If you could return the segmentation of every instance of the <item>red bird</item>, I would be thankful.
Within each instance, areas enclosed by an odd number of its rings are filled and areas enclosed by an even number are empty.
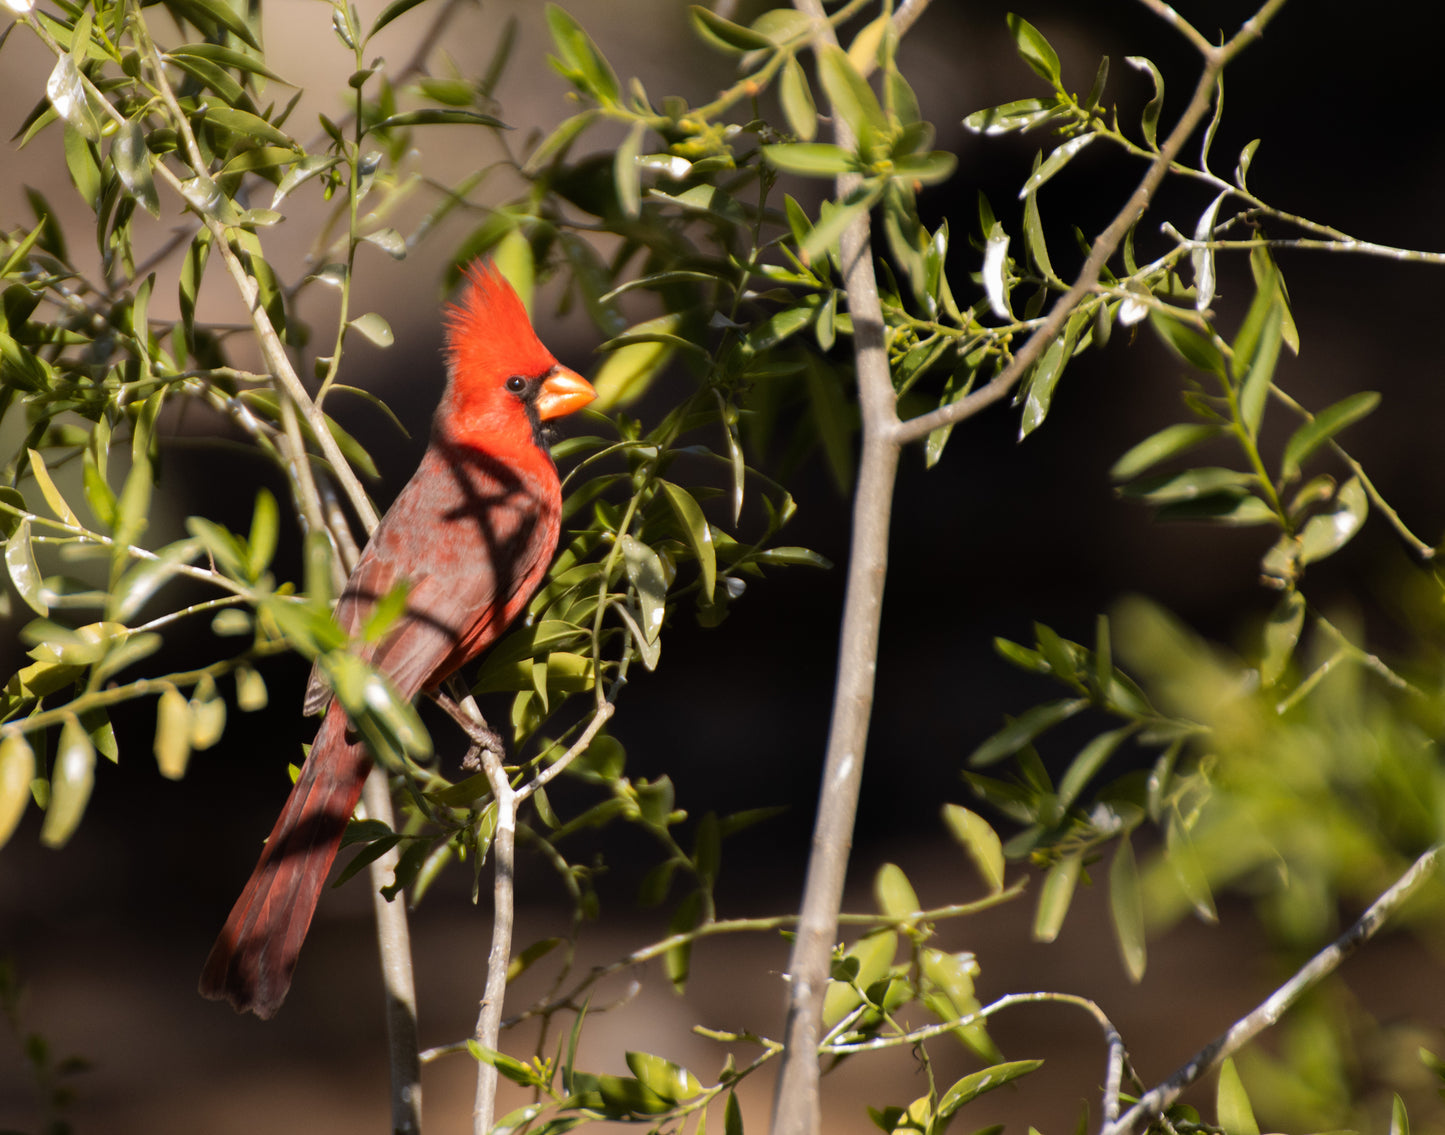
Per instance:
[[[465,298],[447,311],[448,380],[420,466],[372,534],[337,604],[336,619],[354,637],[376,601],[403,580],[410,584],[405,613],[382,640],[360,650],[409,699],[439,683],[494,642],[525,606],[544,577],[559,541],[560,483],[546,444],[542,423],[587,405],[597,394],[585,379],[559,364],[539,341],[515,292],[493,268],[473,267]],[[340,704],[332,700],[302,771],[203,969],[200,993],[269,1019],[283,1002],[319,897],[373,761],[352,733]],[[307,713],[323,709],[329,694],[314,672],[306,696]]]

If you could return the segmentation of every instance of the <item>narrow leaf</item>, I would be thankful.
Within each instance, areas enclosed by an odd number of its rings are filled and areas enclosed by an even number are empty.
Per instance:
[[[1140,981],[1145,971],[1147,958],[1142,896],[1137,866],[1128,832],[1120,838],[1109,871],[1110,907],[1114,930],[1126,971],[1133,982]]]

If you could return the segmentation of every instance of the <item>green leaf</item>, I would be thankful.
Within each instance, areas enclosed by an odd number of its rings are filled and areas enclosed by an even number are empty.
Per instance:
[[[450,125],[480,126],[506,129],[508,124],[494,116],[468,109],[444,108],[422,108],[391,115],[368,126],[368,133],[415,126],[438,125]]]
[[[247,564],[251,580],[258,579],[270,565],[275,552],[279,536],[279,511],[275,496],[268,490],[263,488],[257,493],[248,541],[249,553]]]
[[[1053,865],[1047,874],[1041,890],[1033,928],[1033,936],[1036,941],[1047,943],[1056,939],[1071,903],[1082,864],[1082,852],[1074,852],[1065,856]]]
[[[703,513],[695,498],[685,490],[670,482],[659,480],[658,484],[674,514],[699,566],[703,595],[708,604],[713,601],[716,579],[716,553],[709,526]]]
[[[1261,329],[1258,345],[1251,362],[1249,372],[1242,381],[1239,399],[1241,422],[1252,437],[1257,436],[1282,343],[1283,302],[1274,302],[1270,307]]]
[[[831,252],[835,252],[842,233],[862,215],[868,212],[882,194],[881,184],[866,182],[839,204],[827,199],[821,204],[819,221],[809,232],[799,247],[799,255],[806,265]]]
[[[889,130],[887,119],[875,93],[839,46],[832,43],[820,45],[816,55],[819,79],[828,97],[834,113],[842,118],[851,127],[861,146],[865,147],[873,140],[885,137]]]
[[[1219,1125],[1227,1135],[1260,1135],[1260,1130],[1247,1095],[1232,1058],[1227,1058],[1220,1067],[1216,1098],[1217,1117]]]
[[[761,149],[766,161],[781,171],[802,176],[834,176],[857,169],[857,159],[849,152],[834,144],[811,142],[765,144]]]
[[[886,916],[893,919],[904,919],[916,914],[921,908],[916,892],[901,868],[891,863],[886,863],[879,869],[874,882],[874,896],[880,910]]]
[[[480,1062],[486,1063],[496,1068],[499,1073],[520,1086],[531,1088],[541,1086],[541,1082],[535,1069],[525,1063],[505,1054],[483,1046],[474,1040],[467,1040],[467,1049]]]
[[[1146,105],[1141,116],[1141,128],[1147,144],[1151,149],[1158,150],[1157,137],[1157,130],[1165,93],[1164,79],[1158,68],[1153,62],[1142,56],[1126,56],[1126,62],[1136,69],[1147,73],[1151,76],[1154,86],[1154,95]]]
[[[160,772],[168,779],[177,780],[184,776],[190,754],[193,723],[191,703],[175,686],[168,686],[159,699],[157,706],[157,723],[154,744],[154,751]]]
[[[378,16],[367,33],[368,41],[389,24],[415,7],[424,2],[424,0],[392,0]]]
[[[243,711],[251,712],[263,709],[268,703],[267,689],[262,675],[249,665],[240,664],[235,671],[236,693],[237,706]]]
[[[226,68],[259,75],[276,82],[291,86],[286,80],[266,66],[264,60],[227,46],[213,43],[192,43],[168,49],[165,53],[167,58],[199,58]]]
[[[67,716],[61,730],[50,781],[50,794],[40,835],[41,844],[57,849],[66,843],[79,825],[93,788],[96,753],[88,733],[76,717]]]
[[[74,527],[81,527],[79,520],[63,497],[52,478],[42,455],[35,449],[27,448],[26,452],[31,472],[46,502],[59,520]]]
[[[1299,563],[1305,564],[1323,559],[1335,553],[1353,538],[1367,518],[1369,509],[1368,497],[1358,476],[1350,479],[1338,490],[1333,510],[1312,517],[1305,525],[1300,535]]]
[[[238,580],[247,580],[247,552],[239,539],[220,525],[203,517],[193,516],[187,518],[186,524],[188,529],[204,546],[222,572]]]
[[[693,1098],[701,1093],[702,1086],[695,1076],[686,1069],[661,1057],[644,1052],[626,1051],[625,1056],[626,1063],[639,1082],[663,1099],[673,1104]]]
[[[619,202],[624,216],[635,219],[640,215],[641,187],[639,159],[642,141],[647,129],[646,123],[638,119],[629,129],[622,143],[615,152],[613,164],[613,176]]]
[[[729,1091],[724,1113],[724,1135],[745,1135],[740,1105],[735,1092]]]
[[[372,312],[362,315],[351,321],[349,325],[378,347],[385,348],[392,346],[394,342],[394,335],[387,320],[378,313]]]
[[[823,1022],[830,1027],[863,1002],[859,990],[865,990],[887,975],[897,948],[898,935],[893,931],[887,930],[866,935],[846,951],[843,963],[834,962],[834,979],[830,982],[826,992],[823,1013]],[[839,970],[851,974],[851,980],[840,980]]]
[[[656,641],[661,629],[665,613],[665,601],[668,584],[661,559],[654,550],[629,534],[623,534],[619,540],[628,577],[638,594],[641,614],[641,628],[648,642]]]
[[[245,43],[259,51],[263,50],[245,20],[223,0],[162,0],[167,8],[205,31],[214,23],[234,34]]]
[[[1266,688],[1274,686],[1284,675],[1299,639],[1306,611],[1304,596],[1292,588],[1281,599],[1270,614],[1263,632],[1263,650],[1259,665],[1260,681]]]
[[[385,227],[366,234],[361,239],[381,249],[395,260],[404,260],[409,252],[405,239],[395,228]]]
[[[779,78],[778,92],[783,113],[793,134],[804,142],[811,142],[817,134],[818,116],[810,86],[801,65],[791,54],[784,65]]]
[[[154,217],[159,217],[159,200],[142,123],[134,118],[124,123],[117,131],[111,143],[110,156],[119,177],[127,192]]]
[[[1027,180],[1018,195],[1020,200],[1024,200],[1035,194],[1038,189],[1059,172],[1097,136],[1093,134],[1081,134],[1064,142],[1055,148]]]
[[[1390,1135],[1409,1135],[1410,1129],[1407,1109],[1401,1096],[1397,1092],[1393,1098],[1391,1117]]]
[[[1361,391],[1347,397],[1321,411],[1294,431],[1286,445],[1281,465],[1281,478],[1287,481],[1298,477],[1303,463],[1317,450],[1346,428],[1371,413],[1380,403],[1380,394],[1372,391]]]
[[[1024,132],[1058,115],[1062,104],[1058,98],[1029,98],[1011,102],[971,113],[961,123],[971,131],[993,136],[1013,132]]]
[[[1005,865],[1001,841],[996,833],[983,817],[959,805],[948,803],[943,806],[943,818],[955,840],[961,844],[992,894],[1000,893],[1004,887]]]
[[[1030,255],[1040,274],[1053,283],[1062,284],[1051,263],[1036,194],[1028,194],[1025,199],[1023,222],[1026,245]],[[1099,311],[1103,312],[1107,311],[1107,304],[1099,304]],[[1038,169],[1038,155],[1036,157],[1034,170]]]
[[[1123,741],[1136,730],[1134,725],[1128,725],[1096,736],[1079,752],[1060,781],[1057,789],[1058,805],[1061,809],[1067,809],[1077,798],[1083,789]]]
[[[33,555],[30,519],[21,519],[5,543],[5,561],[11,580],[20,596],[28,606],[42,616],[48,615],[49,607],[46,599],[41,575]]]
[[[769,38],[751,29],[730,21],[701,5],[689,5],[689,16],[694,28],[704,40],[723,50],[736,53],[769,48],[774,46]]]
[[[948,1088],[939,1100],[937,1112],[940,1119],[946,1118],[977,1097],[1030,1073],[1042,1066],[1043,1060],[1034,1059],[1001,1063],[963,1077]]]
[[[1219,921],[1206,873],[1183,820],[1175,810],[1167,824],[1165,847],[1166,858],[1182,891],[1200,917],[1211,923]]]
[[[431,739],[414,706],[399,694],[389,679],[356,656],[344,650],[334,650],[318,656],[317,663],[353,723],[366,740],[374,755],[395,764],[403,757],[424,758],[431,754]]]
[[[1201,467],[1172,474],[1163,474],[1142,478],[1122,487],[1119,491],[1122,496],[1158,506],[1220,495],[1236,498],[1244,497],[1255,479],[1251,474],[1220,467]]]
[[[1047,40],[1033,25],[1016,14],[1010,13],[1007,18],[1008,27],[1020,57],[1042,78],[1058,89],[1061,73],[1059,57]]]
[[[1110,866],[1109,879],[1110,908],[1114,930],[1126,971],[1133,982],[1140,982],[1145,971],[1147,959],[1142,894],[1136,861],[1128,832],[1121,836]]]
[[[1057,700],[1030,708],[979,745],[968,757],[967,764],[972,768],[986,767],[1016,752],[1045,732],[1089,706],[1088,699],[1074,698]]]
[[[1172,317],[1166,310],[1151,308],[1149,314],[1150,323],[1165,343],[1183,360],[1200,369],[1224,377],[1226,373],[1223,355],[1213,342],[1177,318]]]
[[[1041,425],[1051,406],[1052,398],[1065,366],[1073,354],[1077,340],[1089,321],[1087,311],[1076,311],[1068,320],[1064,334],[1050,345],[1029,380],[1021,422],[1019,438],[1022,440]]]
[[[16,828],[31,798],[31,783],[37,773],[34,752],[22,732],[6,734],[0,741],[0,849],[4,846]]]
[[[1198,247],[1191,251],[1191,264],[1194,272],[1196,293],[1195,302],[1196,311],[1205,312],[1214,300],[1216,284],[1214,249],[1207,247]],[[1195,227],[1194,240],[1205,245],[1212,240],[1218,211],[1230,191],[1226,190],[1218,195],[1202,213]]]
[[[288,168],[279,181],[271,202],[271,208],[276,208],[296,188],[304,182],[338,165],[342,160],[339,156],[317,154],[308,156]]]
[[[297,150],[296,143],[285,133],[258,115],[234,107],[208,106],[205,113],[204,124],[218,126],[227,131],[244,137],[268,142],[279,147]]]
[[[604,105],[615,105],[619,102],[620,92],[616,74],[578,22],[556,4],[549,3],[545,10],[547,24],[555,46],[560,56],[560,65],[554,64],[559,73]]]
[[[111,591],[109,617],[123,623],[129,622],[161,585],[176,574],[177,567],[194,559],[202,550],[201,542],[194,539],[182,539],[166,546],[159,551],[154,559],[145,559],[138,562],[120,578]]]
[[[1224,431],[1224,426],[1190,423],[1182,423],[1167,427],[1133,446],[1110,468],[1110,477],[1117,481],[1128,481],[1156,465],[1184,453],[1198,445],[1221,435]]]

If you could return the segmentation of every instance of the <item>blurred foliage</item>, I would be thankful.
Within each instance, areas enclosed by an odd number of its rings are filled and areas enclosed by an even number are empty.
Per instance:
[[[525,1059],[471,1045],[473,1055],[533,1092],[533,1103],[501,1121],[511,1131],[559,1132],[601,1118],[743,1129],[734,1088],[781,1047],[760,1034],[700,1032],[758,1055],[742,1066],[729,1055],[711,1084],[657,1054],[627,1053],[630,1077],[589,1073],[575,1064],[591,986],[614,969],[658,956],[679,989],[689,978],[691,944],[715,933],[786,929],[791,919],[720,919],[713,897],[724,841],[769,816],[764,810],[690,820],[670,779],[631,779],[620,741],[604,732],[566,769],[586,802],[565,816],[547,798],[548,770],[636,672],[659,666],[664,632],[685,614],[713,627],[770,566],[825,566],[815,552],[775,542],[795,508],[783,481],[813,452],[849,490],[857,420],[837,240],[857,217],[874,218],[890,368],[904,417],[952,405],[1003,371],[1066,283],[1054,268],[1038,197],[1087,145],[1154,159],[1166,84],[1154,63],[1129,58],[1154,91],[1132,133],[1106,101],[1108,59],[1083,97],[1067,90],[1056,51],[1024,18],[1008,24],[1021,58],[1049,91],[968,115],[964,126],[984,136],[1049,128],[1055,137],[1024,184],[1020,243],[980,196],[976,236],[963,245],[919,220],[917,194],[955,174],[898,63],[899,25],[891,4],[837,4],[829,18],[848,46],[820,44],[810,16],[777,7],[743,25],[697,5],[687,15],[702,41],[736,61],[738,80],[701,107],[622,80],[575,18],[549,4],[552,68],[574,88],[576,110],[547,134],[515,143],[494,95],[516,37],[509,23],[480,75],[385,69],[373,38],[395,20],[423,20],[419,0],[394,0],[367,26],[349,3],[332,0],[333,49],[351,54],[348,114],[299,126],[295,88],[266,64],[258,7],[221,0],[54,0],[54,11],[7,0],[29,37],[55,64],[18,140],[59,131],[71,180],[95,218],[93,246],[74,253],[52,204],[30,190],[31,217],[0,232],[0,423],[6,440],[0,506],[11,591],[0,599],[30,651],[0,702],[0,844],[33,802],[45,811],[39,839],[59,848],[83,821],[98,758],[122,760],[108,714],[122,702],[155,699],[154,755],[164,776],[183,777],[192,754],[224,742],[229,714],[267,705],[266,663],[287,651],[315,661],[394,780],[403,811],[395,831],[373,820],[353,824],[347,877],[393,847],[402,852],[393,889],[418,902],[446,865],[469,862],[478,885],[497,819],[486,777],[444,773],[416,713],[353,653],[330,613],[350,534],[336,517],[377,465],[326,409],[340,395],[376,398],[340,382],[349,343],[394,344],[385,315],[351,309],[358,250],[368,244],[400,260],[451,216],[479,217],[447,257],[449,284],[477,257],[491,257],[531,303],[537,280],[562,277],[562,308],[582,308],[605,336],[590,430],[553,448],[567,472],[564,545],[526,620],[483,659],[473,690],[509,694],[512,773],[534,803],[518,829],[572,896],[576,924],[599,915],[594,863],[569,860],[574,835],[610,823],[636,824],[660,849],[639,898],[670,907],[670,937],[610,968],[574,976],[572,943],[549,938],[516,950],[511,977],[538,963],[555,966],[551,992],[523,1015],[572,1018],[566,1039]],[[1171,519],[1263,528],[1261,577],[1280,597],[1247,659],[1208,644],[1147,600],[1125,600],[1084,645],[1039,624],[1032,645],[998,641],[1004,659],[1064,685],[1065,695],[1020,712],[969,758],[968,784],[1016,830],[1003,839],[982,814],[948,803],[941,818],[984,882],[985,899],[927,911],[897,866],[877,873],[876,910],[837,952],[825,1010],[825,1054],[907,1045],[928,1076],[926,1093],[870,1113],[882,1131],[942,1132],[966,1103],[1039,1067],[997,1051],[975,990],[979,959],[939,947],[935,924],[1010,899],[1009,859],[1043,867],[1033,934],[1056,938],[1078,884],[1107,853],[1110,907],[1125,968],[1137,981],[1147,966],[1146,930],[1192,911],[1212,919],[1222,889],[1250,894],[1285,957],[1297,960],[1337,931],[1341,905],[1367,902],[1441,835],[1439,597],[1431,547],[1410,533],[1339,439],[1380,401],[1366,390],[1311,412],[1274,382],[1280,353],[1300,349],[1287,289],[1270,247],[1351,238],[1273,208],[1248,189],[1252,142],[1226,181],[1208,168],[1223,87],[1196,167],[1175,161],[1171,173],[1214,193],[1190,231],[1154,262],[1137,264],[1131,237],[1017,388],[1021,439],[1044,423],[1069,361],[1144,320],[1186,366],[1185,417],[1134,445],[1113,468],[1122,494]],[[1349,617],[1319,611],[1306,596],[1305,569],[1342,549],[1374,512],[1426,563],[1417,650],[1387,664]],[[176,540],[147,539],[164,484],[165,422],[183,404],[277,469],[290,498],[260,489],[245,533],[193,514]],[[1280,1056],[1246,1061],[1247,1077],[1288,1120],[1316,1128],[1358,1121],[1356,1073],[1343,1041],[1354,1023],[1322,997],[1293,1020]],[[504,157],[449,186],[431,179],[412,146],[419,130],[485,131]],[[266,253],[289,202],[305,193],[328,204],[303,278],[283,280]],[[1216,254],[1248,253],[1255,296],[1238,327],[1222,329],[1213,310]],[[1056,780],[1033,745],[1079,714],[1108,719]],[[251,310],[243,330],[203,319],[198,295],[208,274],[227,277]],[[1218,1129],[1258,1133],[1245,1083],[1228,1063],[1218,1083]],[[926,1041],[952,1035],[981,1067],[948,1085],[936,1083]],[[214,638],[207,663],[182,671],[169,661],[175,637],[205,619]],[[810,209],[778,182],[846,174],[857,186]],[[341,297],[334,326],[303,323],[297,301],[318,285]],[[275,562],[284,524],[303,534],[300,579]],[[254,338],[267,372],[237,370],[229,361],[238,337]],[[821,106],[852,128],[852,149],[820,140]],[[387,223],[414,194],[432,203],[409,233]],[[1266,411],[1291,417],[1276,453],[1260,440]],[[925,461],[940,460],[952,427],[926,437]],[[1199,1130],[1198,1114],[1175,1108],[1175,1130]],[[967,261],[972,287],[955,290],[948,271]],[[385,633],[387,602],[366,633]],[[1219,464],[1187,464],[1204,447]],[[1391,1134],[1409,1125],[1398,1101]]]

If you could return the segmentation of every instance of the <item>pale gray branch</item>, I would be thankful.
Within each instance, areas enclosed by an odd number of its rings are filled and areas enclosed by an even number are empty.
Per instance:
[[[884,326],[872,260],[869,218],[865,212],[841,235],[840,250],[853,337],[862,419],[863,447],[854,499],[853,526],[834,700],[818,809],[799,923],[789,965],[789,1004],[785,1035],[786,1050],[774,1097],[772,1125],[773,1135],[812,1135],[820,1125],[818,1050],[821,1018],[853,832],[874,694],[878,639],[885,581],[892,498],[899,456],[895,399],[884,342]],[[795,0],[796,7],[813,18],[819,42],[837,42],[818,0]],[[833,114],[834,141],[847,151],[857,144],[842,115]],[[845,199],[860,181],[857,175],[844,175],[836,182],[837,199]]]

